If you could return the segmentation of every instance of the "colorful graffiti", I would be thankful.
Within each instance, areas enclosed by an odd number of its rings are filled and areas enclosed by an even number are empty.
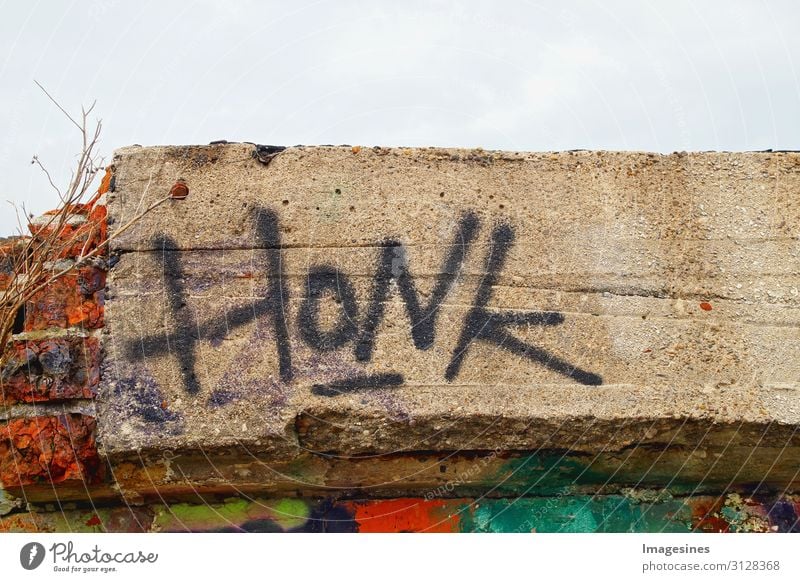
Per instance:
[[[13,514],[0,519],[0,532],[310,532],[323,533],[346,532],[410,532],[445,533],[468,532],[500,533],[615,532],[800,532],[800,497],[744,498],[734,493],[724,497],[701,496],[643,501],[646,491],[635,495],[533,497],[509,499],[472,498],[426,500],[422,498],[404,498],[359,500],[309,499],[256,499],[232,498],[219,503],[199,504],[180,503],[168,505],[106,508],[58,512]]]

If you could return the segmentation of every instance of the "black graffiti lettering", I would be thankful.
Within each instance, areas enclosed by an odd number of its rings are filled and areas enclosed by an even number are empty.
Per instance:
[[[392,387],[397,387],[403,385],[404,379],[401,374],[393,373],[378,374],[359,376],[325,384],[316,384],[312,386],[312,393],[317,395],[330,397],[346,393],[372,389]]]
[[[550,369],[588,385],[602,385],[602,378],[598,375],[578,368],[540,348],[521,341],[510,334],[506,328],[512,325],[557,325],[563,322],[563,315],[555,312],[538,312],[526,313],[514,312],[499,314],[488,311],[486,307],[490,300],[500,272],[504,265],[508,252],[513,245],[515,236],[513,229],[504,223],[493,230],[486,263],[486,271],[476,293],[476,297],[463,325],[463,329],[450,362],[445,371],[446,380],[451,381],[457,377],[472,342],[480,340],[492,343],[515,354],[537,362]]]
[[[478,231],[478,218],[472,213],[467,213],[460,221],[455,237],[438,276],[426,307],[420,304],[418,292],[408,268],[405,249],[401,243],[394,241],[387,241],[382,251],[375,274],[372,298],[355,351],[356,358],[360,361],[367,361],[371,359],[376,332],[384,314],[384,308],[392,278],[396,281],[410,321],[412,339],[416,348],[424,350],[430,348],[435,340],[435,326],[439,307],[452,287]]]
[[[166,295],[168,308],[175,320],[174,331],[165,335],[166,350],[177,357],[184,389],[191,394],[199,392],[199,383],[197,379],[195,367],[196,363],[195,344],[198,338],[196,333],[192,333],[193,319],[192,313],[186,304],[186,294],[183,286],[184,276],[175,241],[162,233],[156,237],[155,242],[156,246],[161,248],[163,271],[166,288]]]
[[[199,323],[195,328],[197,332],[193,339],[207,339],[224,337],[232,330],[238,328],[251,322],[263,314],[271,312],[271,301],[267,299],[262,299],[250,305],[235,308],[226,313],[224,318]],[[140,361],[150,357],[162,355],[168,348],[168,341],[162,334],[146,336],[139,340],[133,341],[124,346],[127,357],[134,361]],[[289,380],[291,380],[291,367],[287,367],[290,373]],[[282,365],[281,370],[286,369]]]
[[[410,321],[412,338],[415,348],[425,350],[434,345],[436,319],[440,308],[456,281],[479,229],[478,218],[472,213],[467,213],[460,220],[455,238],[444,260],[427,303],[423,305],[407,264],[403,245],[393,240],[386,241],[380,253],[368,310],[360,329],[357,323],[357,302],[352,283],[345,274],[330,266],[317,266],[309,271],[306,294],[299,307],[298,326],[301,339],[314,349],[323,352],[337,349],[356,339],[355,358],[362,362],[371,360],[378,326],[382,320],[392,280],[396,281]],[[293,380],[292,356],[287,317],[289,296],[284,275],[278,215],[271,210],[257,209],[255,220],[257,243],[264,260],[265,277],[258,291],[264,298],[230,310],[222,317],[199,322],[186,304],[185,276],[176,243],[164,234],[153,241],[161,249],[168,307],[176,322],[171,332],[149,336],[126,344],[127,356],[136,361],[167,352],[175,354],[179,361],[184,389],[194,395],[201,389],[196,374],[197,342],[202,339],[221,340],[232,330],[256,320],[256,334],[261,330],[263,316],[267,316],[274,330],[273,338],[278,358],[280,378],[285,384]],[[511,334],[507,328],[525,325],[554,326],[564,323],[564,315],[557,312],[494,312],[487,308],[515,237],[513,229],[506,223],[493,228],[485,264],[485,274],[480,282],[473,302],[464,320],[462,330],[445,373],[446,381],[453,381],[459,374],[472,342],[484,341],[587,385],[603,384],[601,376],[577,367],[539,347],[523,342]],[[382,373],[354,377],[312,386],[312,393],[324,396],[402,385],[404,381],[402,374]],[[320,314],[321,302],[330,296],[339,304],[340,314],[334,325],[321,329]]]
[[[277,214],[270,210],[257,209],[256,220],[256,232],[257,240],[264,250],[266,262],[266,274],[268,282],[266,303],[253,305],[253,317],[261,316],[265,309],[255,309],[262,305],[271,316],[274,327],[276,348],[278,353],[280,378],[285,382],[290,382],[293,376],[291,352],[286,314],[288,310],[288,292],[285,286],[285,280],[281,253],[279,223]]]
[[[357,333],[357,305],[354,289],[348,278],[336,268],[327,266],[319,266],[311,269],[308,274],[307,283],[307,295],[302,302],[299,310],[298,321],[300,336],[308,345],[321,351],[329,351],[339,348],[348,342],[354,339]],[[330,292],[337,304],[341,305],[341,312],[338,320],[331,330],[325,331],[321,330],[319,320],[320,304],[326,292]]]
[[[164,275],[167,288],[167,301],[171,312],[177,320],[174,334],[148,336],[126,346],[128,356],[133,360],[141,360],[164,352],[175,353],[179,360],[184,388],[190,394],[198,393],[199,387],[195,371],[196,361],[196,342],[200,339],[224,337],[230,330],[244,325],[266,314],[272,318],[281,381],[288,382],[293,378],[289,333],[286,317],[288,306],[288,294],[283,273],[278,220],[277,215],[269,210],[257,209],[255,220],[257,242],[264,254],[266,274],[266,298],[259,300],[248,306],[234,308],[227,313],[223,319],[194,323],[191,312],[186,306],[186,295],[183,285],[184,275],[177,246],[172,239],[164,235],[160,235],[154,239],[155,246],[162,249]]]

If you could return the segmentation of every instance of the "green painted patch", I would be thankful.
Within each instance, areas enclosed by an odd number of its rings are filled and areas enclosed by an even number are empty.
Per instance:
[[[310,514],[309,508],[306,502],[302,500],[289,498],[275,501],[265,502],[267,507],[271,508],[274,521],[281,526],[282,529],[287,530],[300,527],[305,524]]]
[[[157,529],[164,531],[198,531],[222,528],[227,524],[233,526],[247,519],[250,502],[245,499],[229,499],[223,504],[196,505],[184,503],[174,504],[160,508],[156,516],[154,524]]]
[[[291,499],[251,500],[236,498],[231,498],[220,504],[199,505],[183,503],[169,505],[158,509],[154,523],[154,529],[161,531],[283,531],[300,527],[307,521],[310,511],[306,502],[299,499]]]

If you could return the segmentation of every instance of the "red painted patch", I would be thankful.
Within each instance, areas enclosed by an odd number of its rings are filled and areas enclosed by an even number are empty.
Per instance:
[[[702,310],[707,311],[711,311],[713,308],[710,302],[701,302],[699,305]]]
[[[107,226],[106,217],[106,209],[103,205],[92,209],[86,207],[76,210],[73,214],[87,217],[85,222],[75,225],[64,225],[56,239],[58,248],[53,249],[59,251],[54,253],[54,258],[73,258],[86,255],[97,247],[106,237]],[[57,224],[48,225],[29,225],[29,229],[35,238],[43,238],[50,235]],[[54,218],[53,223],[57,222],[59,218]]]
[[[359,526],[359,532],[369,533],[412,532],[450,533],[458,531],[459,515],[449,515],[445,503],[441,500],[427,500],[404,498],[395,499],[348,503]]]
[[[87,526],[96,526],[101,525],[101,521],[97,515],[93,515],[86,523]]]
[[[96,225],[96,229],[94,230],[95,238],[92,242],[92,248],[104,243],[107,238],[107,210],[106,206],[97,206],[89,213],[89,219],[91,224]],[[105,254],[105,248],[103,248],[101,253],[101,255]]]

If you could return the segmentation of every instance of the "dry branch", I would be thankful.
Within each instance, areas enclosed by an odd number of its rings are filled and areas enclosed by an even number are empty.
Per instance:
[[[13,240],[0,259],[4,263],[7,279],[0,291],[0,370],[5,369],[9,354],[6,348],[14,333],[16,323],[26,304],[54,282],[81,267],[103,257],[109,242],[127,230],[144,216],[168,200],[169,196],[159,199],[117,229],[114,234],[99,241],[99,223],[89,220],[85,225],[72,229],[67,228],[81,214],[89,215],[96,202],[96,198],[89,200],[89,195],[93,193],[92,185],[103,164],[96,152],[102,126],[99,120],[90,128],[89,117],[95,105],[82,110],[79,122],[74,118],[37,82],[40,88],[78,129],[81,135],[81,146],[76,165],[66,189],[60,189],[37,156],[31,161],[41,169],[50,185],[58,194],[60,201],[59,206],[36,221],[29,220],[26,213],[27,228],[20,227],[21,232],[30,232],[32,236],[21,236]],[[78,244],[83,244],[76,257],[75,249]]]

